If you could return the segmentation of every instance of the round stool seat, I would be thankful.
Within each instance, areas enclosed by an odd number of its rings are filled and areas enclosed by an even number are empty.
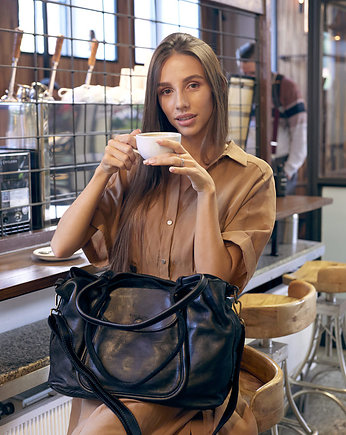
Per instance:
[[[318,292],[333,293],[341,293],[346,292],[346,263],[327,261],[317,261],[308,261],[296,271],[292,273],[283,275],[283,282],[287,284],[296,279],[304,280],[312,284]]]
[[[251,307],[254,308],[260,306],[266,306],[268,307],[273,306],[290,303],[295,303],[297,300],[297,298],[291,297],[284,295],[268,294],[256,293],[251,294],[243,294],[241,301],[245,304],[247,308]]]
[[[245,323],[245,333],[247,338],[255,338],[260,339],[281,337],[295,333],[304,329],[314,321],[316,314],[316,292],[314,286],[307,282],[300,280],[296,280],[291,282],[288,288],[288,296],[263,293],[258,294],[254,293],[252,294],[246,293],[239,298],[242,304],[241,315]]]
[[[245,346],[241,363],[239,386],[242,397],[246,400],[256,419],[259,433],[263,432],[269,429],[280,421],[284,412],[284,401],[283,374],[281,369],[271,358],[249,346]]]

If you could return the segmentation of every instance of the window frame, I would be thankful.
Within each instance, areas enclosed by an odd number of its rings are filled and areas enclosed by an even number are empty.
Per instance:
[[[87,11],[94,11],[94,9],[77,5],[67,4],[67,0],[32,0],[34,11],[36,7],[38,12],[34,13],[34,28],[32,32],[27,32],[25,27],[20,21],[19,11],[21,10],[20,6],[21,2],[26,2],[29,0],[18,0],[18,21],[24,31],[24,35],[31,35],[39,38],[43,38],[43,49],[37,50],[37,44],[35,39],[34,44],[34,48],[31,52],[22,48],[22,52],[28,54],[37,54],[45,57],[53,55],[55,48],[53,47],[54,41],[51,42],[53,34],[49,32],[48,4],[64,6],[64,20],[62,20],[65,24],[63,29],[59,32],[64,36],[65,42],[62,47],[61,56],[68,59],[72,56],[76,59],[84,60],[89,58],[89,51],[83,56],[74,53],[74,45],[79,42],[89,43],[91,39],[85,39],[72,37],[74,22],[70,23],[71,10],[79,9]],[[105,42],[105,30],[103,25],[102,34],[102,38],[99,37],[101,32],[96,32],[97,39],[107,45],[114,44],[114,57],[106,57],[97,53],[96,60],[104,60],[108,62],[118,62],[119,58],[118,47],[118,0],[112,0],[114,4],[114,12],[102,11],[100,13],[113,15],[115,19],[114,24],[114,40],[110,42]],[[42,31],[38,31],[36,18],[38,14],[42,14]],[[42,12],[39,10],[40,2],[42,7]],[[74,0],[70,0],[72,4]],[[95,9],[99,13],[100,11]],[[72,49],[71,47],[72,40]]]

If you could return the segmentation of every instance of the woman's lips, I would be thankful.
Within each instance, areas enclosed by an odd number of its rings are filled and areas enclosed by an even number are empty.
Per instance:
[[[179,125],[183,127],[185,127],[189,126],[194,123],[194,121],[197,115],[191,114],[186,114],[178,116],[175,118]]]

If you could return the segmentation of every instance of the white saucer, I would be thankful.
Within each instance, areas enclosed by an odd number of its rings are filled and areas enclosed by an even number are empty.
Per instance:
[[[80,249],[73,254],[72,256],[65,258],[61,258],[55,257],[55,256],[50,246],[46,246],[37,249],[33,251],[33,255],[37,258],[47,261],[63,261],[75,259],[81,256],[83,253],[82,249]]]

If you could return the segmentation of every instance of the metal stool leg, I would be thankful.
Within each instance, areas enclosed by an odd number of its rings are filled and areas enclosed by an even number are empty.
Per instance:
[[[311,429],[306,422],[300,412],[294,400],[292,393],[288,374],[287,367],[287,362],[285,359],[282,363],[282,367],[284,375],[286,395],[291,408],[298,422],[305,432],[305,433],[310,434],[316,434],[317,432]]]
[[[316,318],[314,322],[313,331],[311,339],[307,353],[305,358],[296,370],[292,378],[296,379],[300,376],[305,379],[315,358],[316,353],[320,342],[322,333],[321,326],[321,316],[316,314]]]
[[[275,424],[271,429],[271,435],[279,435],[278,428],[277,424],[276,426]]]
[[[284,378],[286,396],[289,404],[296,418],[296,421],[284,418],[279,424],[279,426],[286,425],[293,428],[297,433],[304,434],[315,435],[318,433],[311,429],[306,422],[300,412],[295,402],[294,401],[291,389],[290,380],[288,374],[287,367],[288,345],[285,343],[274,341],[271,339],[263,339],[259,340],[256,340],[249,345],[263,352],[273,359],[277,363],[282,367]],[[303,432],[294,427],[295,425],[299,425],[303,430]]]
[[[340,366],[340,369],[344,379],[345,387],[346,385],[346,368],[343,350],[342,341],[341,336],[342,338],[342,327],[341,322],[342,324],[342,319],[338,318],[336,319],[335,320],[335,340],[338,358]]]
[[[292,430],[300,435],[306,435],[306,432],[295,426],[295,423],[294,423],[288,419],[283,418],[282,423],[278,423],[278,427],[282,427],[286,429],[288,428]],[[317,431],[314,435],[318,435]]]
[[[297,369],[291,378],[291,382],[295,383],[302,386],[329,391],[335,393],[346,393],[346,365],[342,343],[343,326],[346,326],[345,319],[346,302],[338,300],[335,295],[330,293],[324,298],[320,297],[317,302],[317,313],[315,321],[313,337],[308,350],[307,356]],[[330,367],[331,366],[340,371],[344,382],[344,386],[336,388],[323,385],[316,383],[313,379],[324,371],[317,372],[314,377],[306,380],[313,363],[320,364]],[[323,332],[325,336],[324,356],[316,354],[320,347],[320,343]],[[334,351],[333,346],[335,342],[337,359],[332,360]]]

